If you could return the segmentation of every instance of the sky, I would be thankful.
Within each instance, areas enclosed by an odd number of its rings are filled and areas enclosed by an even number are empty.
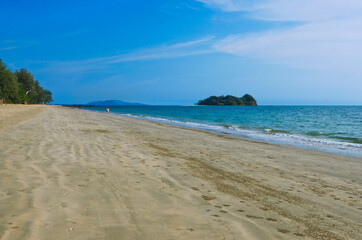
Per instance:
[[[189,105],[212,95],[233,95],[241,97],[246,93],[253,95],[260,105],[362,105],[362,0],[166,0],[71,0],[56,1],[52,0],[0,0],[0,58],[13,70],[24,68],[32,72],[41,85],[53,92],[54,103],[60,104],[83,103],[99,100],[113,99],[157,105]]]

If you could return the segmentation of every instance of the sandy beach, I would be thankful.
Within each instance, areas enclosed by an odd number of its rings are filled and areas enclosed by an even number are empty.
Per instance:
[[[0,110],[0,240],[31,239],[201,239],[362,239],[362,159],[358,158],[265,143],[224,135],[113,115],[70,109],[58,106],[43,106],[1,105]]]

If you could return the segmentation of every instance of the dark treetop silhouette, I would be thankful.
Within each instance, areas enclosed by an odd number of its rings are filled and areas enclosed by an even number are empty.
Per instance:
[[[221,106],[257,106],[257,102],[256,101],[251,95],[247,94],[244,95],[244,96],[240,98],[233,96],[229,95],[225,96],[221,96],[217,97],[218,96],[212,96],[203,100],[198,101],[197,105],[202,105]]]

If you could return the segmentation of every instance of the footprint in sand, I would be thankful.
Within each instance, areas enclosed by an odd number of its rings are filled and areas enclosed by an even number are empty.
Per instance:
[[[280,229],[278,228],[277,230],[282,233],[288,233],[291,231],[284,229]]]
[[[304,234],[299,233],[295,233],[293,234],[300,237],[304,237]]]
[[[202,198],[207,201],[213,200],[217,198],[214,197],[206,196],[207,195],[202,195]]]
[[[246,215],[246,217],[250,218],[259,219],[263,219],[263,217],[256,216],[252,215]]]

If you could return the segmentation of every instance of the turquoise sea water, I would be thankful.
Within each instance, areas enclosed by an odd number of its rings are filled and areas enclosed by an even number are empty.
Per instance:
[[[161,122],[195,128],[218,132],[275,143],[292,145],[305,148],[314,149],[362,157],[362,106],[263,106],[253,107],[225,106],[221,107],[213,106],[109,106],[111,113],[126,116]],[[87,108],[87,110],[105,112],[105,106]]]

